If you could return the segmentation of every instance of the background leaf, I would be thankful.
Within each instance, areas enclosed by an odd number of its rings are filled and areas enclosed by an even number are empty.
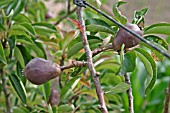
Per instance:
[[[26,103],[26,94],[25,89],[20,81],[16,75],[13,74],[9,76],[10,81],[14,89],[21,100],[25,105]]]
[[[1,40],[0,43],[0,59],[5,65],[7,63],[4,51],[3,46]]]
[[[76,86],[80,79],[80,76],[76,76],[74,77],[69,81],[68,81],[66,85],[62,88],[61,93],[60,99],[63,100],[64,97],[65,99],[65,97],[71,87],[72,89]]]
[[[126,83],[122,82],[120,83],[114,87],[110,90],[105,92],[106,94],[109,93],[116,94],[114,93],[119,93],[126,92],[126,89],[127,91],[130,87],[130,85]]]

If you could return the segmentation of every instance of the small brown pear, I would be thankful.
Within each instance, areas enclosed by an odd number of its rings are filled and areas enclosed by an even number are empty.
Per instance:
[[[60,102],[60,94],[58,90],[54,88],[52,88],[51,91],[48,101],[48,102],[51,106],[58,105]]]
[[[23,71],[25,76],[30,82],[34,84],[39,85],[43,84],[48,81],[59,76],[61,72],[61,70],[58,64],[53,63],[49,61],[45,60],[41,58],[35,58],[31,60],[26,66]]]
[[[130,33],[126,31],[122,28],[121,27],[116,35],[116,37],[114,38],[112,43],[114,50],[121,50],[121,47],[123,43],[125,45],[125,49],[128,49],[133,47],[139,44],[140,40]],[[135,24],[131,24],[129,23],[125,25],[125,26],[133,31],[139,35],[142,36],[143,34],[139,27]]]

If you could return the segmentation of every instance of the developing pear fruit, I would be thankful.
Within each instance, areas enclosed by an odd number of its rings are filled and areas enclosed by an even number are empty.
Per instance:
[[[43,59],[41,58],[35,58],[31,60],[26,66],[23,71],[26,78],[32,83],[38,85],[43,84],[48,81],[59,76],[61,72],[59,65]]]
[[[120,28],[117,34],[112,43],[114,50],[121,50],[122,43],[123,44],[125,45],[125,49],[131,48],[139,44],[140,40],[128,32],[126,31],[122,28]],[[135,24],[126,24],[125,26],[133,31],[139,35],[142,36],[143,34],[139,27]]]

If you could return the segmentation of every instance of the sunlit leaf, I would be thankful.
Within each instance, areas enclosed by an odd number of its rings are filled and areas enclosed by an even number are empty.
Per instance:
[[[27,22],[25,23],[31,23],[30,19],[26,16],[23,14],[19,14],[17,15],[12,19],[16,22],[19,23]]]
[[[81,93],[82,94],[88,95],[94,97],[96,99],[97,99],[96,90],[94,89],[90,89],[86,90],[82,90]]]
[[[61,49],[65,50],[69,43],[74,39],[77,34],[77,32],[75,31],[71,31],[65,34],[67,35],[64,36],[63,43],[63,48]]]
[[[105,92],[106,94],[109,93],[114,93],[112,94],[116,93],[120,93],[125,92],[130,88],[130,85],[126,83],[122,82],[120,83],[114,87],[110,90]]]
[[[32,36],[35,36],[36,34],[34,29],[31,24],[24,22],[26,23],[17,24],[13,25],[10,30],[19,30],[24,31],[28,33]]]
[[[14,0],[4,0],[0,2],[0,9],[6,8],[9,4],[12,4],[10,3]]]
[[[14,55],[17,60],[18,60],[22,67],[23,69],[25,66],[25,64],[23,56],[17,46],[16,48],[15,46],[14,51]]]
[[[144,37],[145,38],[150,41],[151,41],[160,48],[166,51],[168,50],[168,44],[164,39],[157,36],[152,35],[149,35]],[[144,45],[152,50],[152,58],[153,56],[154,60],[159,61],[163,61],[164,60],[164,56],[160,53],[154,49],[149,46],[148,46],[144,44]]]
[[[23,44],[33,45],[34,43],[31,38],[32,37],[21,35],[17,35],[16,38],[17,42],[21,42]]]
[[[140,10],[134,12],[134,15],[132,23],[136,24],[140,24],[143,20],[144,22],[144,17],[146,14],[148,10],[148,7],[144,8]]]
[[[70,105],[66,104],[65,105],[61,105],[59,106],[57,111],[60,112],[70,112],[74,110],[74,105]]]
[[[104,32],[112,34],[115,34],[115,32],[105,21],[95,18],[92,18],[85,20],[85,24],[86,24],[87,31],[96,32],[94,33],[100,32]]]
[[[12,85],[12,86],[16,92],[18,96],[25,105],[26,103],[26,95],[25,88],[24,88],[22,83],[20,81],[16,75],[13,74],[9,76],[10,81]]]
[[[146,86],[145,93],[146,95],[149,94],[153,87],[156,81],[157,77],[157,69],[155,61],[153,59],[149,53],[143,49],[137,48],[135,50],[137,54],[137,55],[144,64],[145,67],[148,73]]]
[[[83,49],[84,46],[83,46],[82,42],[79,42],[75,44],[69,49],[67,56],[69,58],[78,52],[82,49]],[[93,44],[102,42],[103,41],[99,38],[94,36],[88,36],[88,41],[90,45]]]
[[[118,9],[119,6],[128,2],[121,1],[117,1],[113,6],[112,10],[116,19],[121,23],[124,24],[128,23],[127,22],[127,20],[125,16],[121,14],[121,13]]]
[[[144,29],[144,34],[161,34],[170,35],[170,23],[156,23],[158,24],[154,24]]]
[[[40,23],[34,23],[33,26],[37,34],[44,35],[46,36],[47,34],[52,33],[56,33],[56,29],[54,25],[48,23],[42,22],[38,22]]]
[[[20,13],[23,9],[25,5],[25,0],[16,0],[12,2],[8,7],[6,11],[6,12],[8,15],[11,11],[12,9],[14,12],[13,17]]]

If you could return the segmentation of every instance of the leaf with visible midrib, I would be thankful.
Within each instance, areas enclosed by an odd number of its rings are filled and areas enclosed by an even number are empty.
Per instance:
[[[130,85],[124,82],[122,82],[120,83],[114,87],[110,90],[104,93],[107,93],[105,94],[110,93],[121,93],[127,91],[130,87]]]
[[[158,24],[154,24],[144,29],[144,34],[161,34],[170,35],[170,23],[156,23]]]
[[[145,91],[145,95],[149,94],[153,87],[156,81],[157,77],[157,70],[155,61],[153,59],[149,53],[143,49],[139,48],[136,48],[135,50],[137,54],[137,55],[144,64],[145,67],[148,73],[146,87]]]
[[[133,72],[136,66],[136,55],[135,51],[131,50],[133,51],[127,52],[124,56],[124,58],[120,68],[119,75],[124,75],[128,72]]]
[[[115,16],[115,17],[120,23],[125,24],[127,23],[127,20],[125,16],[121,14],[121,13],[118,9],[119,6],[128,2],[121,1],[117,1],[113,6],[112,10]]]
[[[104,21],[96,18],[93,18],[85,20],[86,26],[87,31],[96,32],[103,32],[113,34],[115,34],[115,31]]]
[[[20,81],[16,75],[13,74],[9,76],[10,81],[14,89],[21,100],[25,105],[26,103],[26,94],[25,89]]]

